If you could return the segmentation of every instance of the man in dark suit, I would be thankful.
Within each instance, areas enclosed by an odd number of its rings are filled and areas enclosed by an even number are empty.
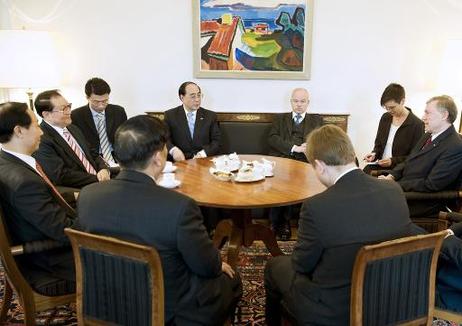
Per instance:
[[[200,107],[203,94],[199,86],[192,82],[184,82],[179,88],[179,97],[183,104],[165,112],[164,117],[169,129],[170,141],[167,146],[169,153],[175,161],[180,161],[193,158],[201,158],[218,154],[220,150],[220,144],[221,134],[215,112]]]
[[[307,139],[307,158],[312,164],[318,178],[328,189],[321,193],[308,199],[303,205],[301,209],[298,237],[292,256],[283,256],[272,258],[265,267],[266,316],[268,325],[280,325],[280,301],[282,300],[300,325],[348,325],[351,281],[352,270],[358,249],[365,244],[378,242],[409,235],[416,231],[409,218],[405,198],[402,191],[398,185],[382,181],[365,174],[356,167],[354,149],[346,133],[336,126],[326,125],[313,131]]]
[[[381,176],[380,178],[397,181],[404,191],[431,192],[460,189],[462,173],[462,140],[453,125],[457,115],[457,108],[452,98],[444,95],[431,98],[427,103],[423,119],[425,126],[426,133],[416,145],[405,161],[397,166],[386,176]],[[411,216],[434,216],[446,206],[440,201],[425,200],[427,201],[408,201]]]
[[[74,225],[76,215],[74,211],[65,201],[49,181],[31,154],[38,148],[42,133],[35,115],[25,103],[7,102],[0,105],[0,142],[2,146],[0,153],[0,200],[5,216],[5,222],[12,239],[13,244],[23,244],[28,242],[52,239],[66,244],[70,243],[64,233],[64,228]],[[17,256],[17,260],[24,275],[33,288],[42,292],[55,291],[46,286],[47,282],[60,281],[62,286],[60,294],[75,292],[75,277],[73,257],[70,246],[62,248],[49,250],[38,253]],[[70,194],[67,198],[75,201],[74,194]]]
[[[115,160],[113,156],[114,138],[116,129],[128,118],[123,107],[112,104],[108,104],[111,90],[109,84],[101,78],[93,78],[88,80],[85,86],[85,93],[89,104],[76,109],[71,112],[72,123],[78,127],[83,132],[94,158],[98,156],[102,156],[108,165],[115,165]]]
[[[441,248],[438,264],[438,268],[436,282],[436,293],[435,304],[441,308],[462,313],[462,222],[459,222],[452,225],[450,229],[450,235],[446,237]]]
[[[168,131],[164,123],[156,118],[145,115],[131,118],[120,127],[116,133],[115,152],[122,169],[116,178],[107,182],[89,185],[81,191],[78,202],[78,209],[81,225],[85,231],[118,237],[128,240],[150,245],[156,248],[160,254],[164,277],[166,323],[180,325],[221,325],[233,312],[242,290],[239,278],[227,263],[222,262],[219,251],[214,247],[205,230],[199,208],[192,199],[174,191],[160,187],[155,183],[166,163]]]
[[[94,160],[84,136],[78,127],[71,125],[71,105],[57,90],[51,90],[40,93],[37,97],[34,103],[37,113],[44,119],[40,125],[44,134],[38,150],[32,155],[39,161],[47,175],[56,186],[70,187],[79,189],[86,185],[94,182],[108,180],[110,177],[108,167],[102,158],[98,157]]]
[[[270,148],[270,155],[294,159],[307,162],[305,154],[306,146],[305,140],[309,133],[322,125],[322,119],[320,115],[316,114],[307,114],[307,110],[309,105],[310,100],[308,91],[303,88],[297,88],[292,91],[291,100],[292,112],[279,114],[273,121],[268,140]],[[275,232],[278,239],[284,240],[288,240],[291,234],[290,229],[290,219],[299,206],[276,207],[270,210],[270,219],[273,231]]]

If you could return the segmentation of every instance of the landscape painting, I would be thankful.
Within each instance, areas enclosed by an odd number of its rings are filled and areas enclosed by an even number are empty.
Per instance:
[[[313,0],[193,0],[194,13],[193,22],[194,68],[196,78],[254,78],[277,79],[309,79],[310,73],[311,45],[313,6]]]

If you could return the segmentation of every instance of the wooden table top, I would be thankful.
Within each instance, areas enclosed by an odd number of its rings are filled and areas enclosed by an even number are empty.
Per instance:
[[[263,157],[276,163],[273,177],[268,177],[263,180],[255,182],[243,183],[232,181],[220,181],[210,174],[209,168],[214,166],[211,158],[195,159],[174,163],[177,167],[175,178],[181,181],[181,185],[175,190],[192,198],[200,205],[210,207],[246,209],[289,205],[299,203],[312,196],[323,191],[325,187],[319,182],[311,165],[298,161],[284,158],[260,155],[239,155],[240,159],[248,161],[259,160]]]

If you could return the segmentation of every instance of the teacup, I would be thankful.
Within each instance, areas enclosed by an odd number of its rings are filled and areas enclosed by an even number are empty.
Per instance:
[[[163,171],[164,173],[168,173],[173,171],[172,170],[174,169],[174,166],[172,162],[168,161],[166,161]]]
[[[175,178],[175,174],[173,173],[164,173],[162,177],[162,178],[161,182],[167,185],[171,185],[175,183],[177,180]]]
[[[262,158],[264,171],[265,176],[273,176],[273,168],[274,170],[275,163],[274,161],[270,161],[263,158],[263,160]]]

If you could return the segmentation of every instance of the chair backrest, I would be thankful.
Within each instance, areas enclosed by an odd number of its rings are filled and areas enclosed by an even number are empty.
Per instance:
[[[11,238],[6,224],[5,217],[2,207],[0,202],[0,254],[2,263],[7,276],[11,283],[11,284],[21,298],[22,295],[28,296],[32,295],[33,290],[29,284],[24,277],[17,264],[15,260],[11,251],[12,247]]]
[[[82,232],[67,228],[65,232],[69,237],[72,245],[76,267],[77,289],[77,316],[80,323],[101,325],[109,323],[125,325],[164,325],[164,291],[162,267],[159,255],[154,248],[109,237]]]
[[[350,326],[371,325],[378,326],[385,325],[410,324],[414,325],[421,324],[431,325],[433,315],[436,268],[437,261],[441,245],[447,231],[442,231],[433,234],[408,237],[362,247],[358,252],[353,270],[352,279],[350,315]]]

